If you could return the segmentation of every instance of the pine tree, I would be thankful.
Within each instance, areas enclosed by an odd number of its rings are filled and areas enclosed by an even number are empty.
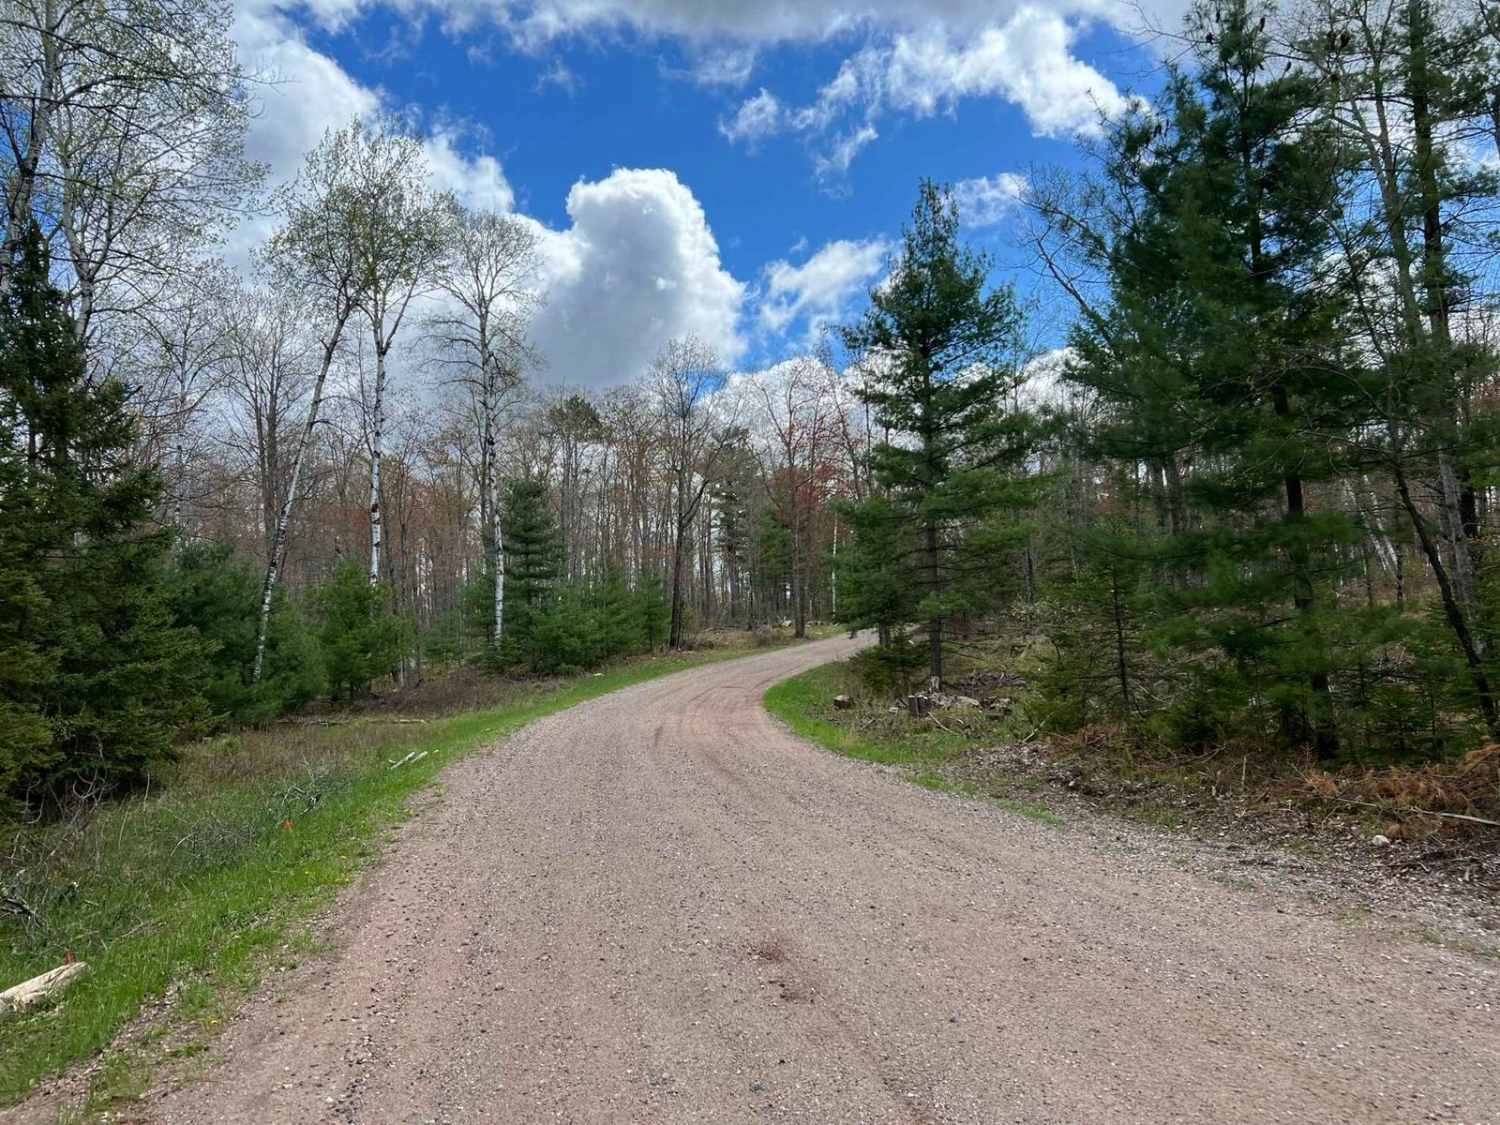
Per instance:
[[[148,523],[163,488],[158,476],[128,459],[134,435],[123,383],[107,377],[90,386],[64,295],[50,282],[48,247],[34,226],[10,271],[11,283],[0,301],[0,667],[0,793],[34,802],[45,794],[96,793],[139,780],[152,763],[168,756],[178,731],[203,713],[197,674],[204,648],[192,631],[173,625],[161,581],[171,537]]]
[[[552,512],[547,487],[542,481],[524,478],[508,482],[502,516],[504,548],[506,629],[503,648],[508,660],[527,661],[531,659],[538,619],[550,604],[561,568],[561,546],[557,522]]]
[[[880,548],[865,551],[867,562],[880,559],[915,596],[914,614],[927,624],[930,686],[942,685],[944,620],[953,614],[979,608],[991,602],[1015,514],[1030,504],[1030,490],[1015,473],[1027,450],[1029,420],[1022,413],[1006,413],[1004,402],[1019,380],[1016,364],[1022,319],[1010,287],[990,287],[991,261],[961,244],[958,212],[950,192],[925,180],[890,279],[870,292],[870,308],[858,323],[841,331],[845,345],[866,367],[869,375],[860,392],[892,439],[874,447],[871,467],[885,507],[850,515],[856,529],[881,519],[891,526],[879,533]]]
[[[1072,378],[1098,394],[1106,419],[1093,433],[1095,448],[1107,456],[1152,466],[1162,480],[1163,566],[1177,577],[1159,586],[1160,639],[1178,652],[1214,655],[1201,669],[1217,701],[1269,699],[1280,713],[1283,734],[1330,756],[1338,747],[1330,688],[1339,647],[1331,586],[1354,558],[1360,530],[1348,513],[1311,502],[1312,489],[1341,472],[1340,450],[1368,412],[1370,399],[1343,342],[1345,308],[1325,219],[1336,206],[1343,153],[1309,115],[1320,93],[1303,73],[1270,74],[1264,11],[1245,0],[1199,9],[1188,26],[1200,48],[1194,77],[1175,76],[1157,113],[1129,117],[1112,132],[1109,175],[1124,200],[1106,259],[1111,285],[1111,307],[1075,333]]]
[[[373,681],[396,670],[406,645],[401,621],[388,611],[389,591],[383,584],[370,585],[367,574],[348,559],[338,565],[331,580],[313,590],[313,601],[320,617],[319,642],[329,690],[336,698],[342,688],[348,699],[368,692]]]
[[[176,625],[193,628],[207,644],[203,694],[214,716],[242,723],[260,723],[312,701],[324,688],[319,648],[298,606],[287,599],[283,590],[277,590],[270,619],[262,681],[252,685],[262,578],[249,561],[235,558],[226,545],[193,544],[179,550],[167,575],[168,598]]]

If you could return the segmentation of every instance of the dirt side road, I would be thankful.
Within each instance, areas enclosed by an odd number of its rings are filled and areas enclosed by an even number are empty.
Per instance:
[[[446,774],[446,794],[407,829],[392,856],[353,893],[335,931],[335,949],[251,1004],[215,1047],[225,1060],[200,1083],[141,1106],[145,1119],[172,1122],[816,1123],[1375,1122],[1500,1122],[1500,966],[1331,919],[1178,871],[1132,869],[1084,833],[1047,827],[983,804],[935,794],[801,744],[763,714],[759,699],[770,683],[850,650],[842,639],[686,672],[595,701],[535,724],[492,753],[470,757]]]

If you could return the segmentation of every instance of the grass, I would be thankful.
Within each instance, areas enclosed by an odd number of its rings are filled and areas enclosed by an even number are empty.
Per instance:
[[[840,693],[856,698],[861,694],[847,664],[833,662],[771,687],[764,697],[765,708],[800,736],[843,756],[896,768],[912,782],[932,790],[991,800],[1003,808],[1044,824],[1061,825],[1064,819],[1040,802],[1015,795],[1017,790],[1029,787],[1022,779],[993,773],[981,784],[958,774],[953,768],[963,754],[977,745],[973,734],[945,730],[935,724],[915,722],[903,714],[891,716],[878,702],[867,701],[848,710],[835,710],[831,700]]]
[[[620,688],[747,651],[742,647],[639,660],[598,674],[541,684],[488,680],[489,705],[444,718],[417,720],[369,715],[329,725],[291,723],[194,745],[167,771],[157,790],[103,805],[68,822],[10,828],[0,863],[0,884],[19,905],[0,917],[0,988],[62,964],[69,952],[90,964],[90,971],[53,1004],[23,1015],[0,1018],[0,1106],[18,1101],[40,1081],[102,1051],[147,1004],[172,994],[172,1020],[210,1032],[269,968],[291,965],[315,949],[303,923],[378,852],[383,834],[406,815],[407,801],[459,755],[499,740],[531,721]],[[130,1047],[106,1053],[92,1083],[89,1111],[138,1095],[149,1060]],[[192,1055],[203,1047],[191,1036],[158,1052]],[[396,768],[389,764],[412,754],[423,755]]]

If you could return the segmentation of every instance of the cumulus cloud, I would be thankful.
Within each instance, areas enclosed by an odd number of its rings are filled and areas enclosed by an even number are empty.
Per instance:
[[[547,363],[544,380],[599,385],[625,382],[643,373],[665,339],[692,333],[716,348],[727,363],[736,361],[746,348],[738,329],[745,288],[722,267],[717,244],[699,201],[674,173],[659,169],[618,169],[601,181],[575,183],[566,201],[571,226],[559,232],[541,228],[542,248],[547,261],[544,282],[547,299],[534,324],[534,338]]]
[[[884,265],[892,249],[892,245],[882,239],[860,241],[839,240],[828,243],[799,266],[782,259],[772,263],[765,269],[765,281],[758,312],[758,321],[762,328],[773,333],[783,333],[800,321],[806,322],[806,340],[814,341],[824,326],[844,317],[854,299],[863,294]]]
[[[450,192],[462,202],[473,208],[507,212],[513,209],[515,200],[514,193],[498,160],[487,153],[477,152],[467,154],[459,149],[464,140],[460,129],[450,126],[436,128],[424,140],[424,148],[434,188]]]
[[[599,384],[626,381],[641,373],[666,337],[693,333],[719,349],[728,363],[737,360],[745,348],[738,329],[746,289],[721,266],[718,247],[698,199],[668,170],[618,170],[601,181],[576,183],[567,199],[570,226],[558,231],[536,224],[545,262],[546,301],[535,323],[535,341],[547,364],[542,379]],[[328,129],[342,127],[352,119],[400,110],[383,91],[363,85],[309,43],[299,27],[270,0],[251,0],[238,10],[233,32],[245,63],[276,80],[259,91],[260,111],[248,135],[248,155],[268,165],[272,185],[290,180]],[[434,188],[450,191],[470,206],[509,212],[515,209],[515,193],[498,159],[483,150],[485,135],[458,122],[438,121],[420,130]],[[226,248],[226,257],[242,265],[270,233],[275,221],[269,216],[245,222]],[[322,22],[333,27],[357,14],[358,0],[320,0],[309,9]]]
[[[954,185],[953,194],[958,207],[961,220],[970,227],[983,227],[996,225],[1012,213],[1023,196],[1027,186],[1026,178],[1016,173],[1004,172],[992,177],[985,177],[963,180]]]

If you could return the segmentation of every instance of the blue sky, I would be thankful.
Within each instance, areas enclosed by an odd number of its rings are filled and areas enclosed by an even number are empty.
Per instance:
[[[1140,12],[1102,0],[1056,2],[844,0],[487,0],[373,2],[369,0],[243,0],[235,28],[247,63],[279,75],[251,135],[251,151],[286,177],[322,131],[357,113],[399,112],[426,137],[437,183],[479,205],[512,209],[536,222],[550,263],[550,300],[536,327],[551,381],[601,385],[633,378],[661,337],[691,332],[710,341],[740,368],[765,365],[803,348],[818,325],[851,316],[879,273],[923,175],[958,185],[975,240],[997,252],[1003,278],[1033,286],[1010,236],[1010,196],[1031,167],[1079,164],[1077,137],[1160,81],[1155,55],[1136,37]],[[1165,0],[1148,16],[1170,26],[1181,10]]]

